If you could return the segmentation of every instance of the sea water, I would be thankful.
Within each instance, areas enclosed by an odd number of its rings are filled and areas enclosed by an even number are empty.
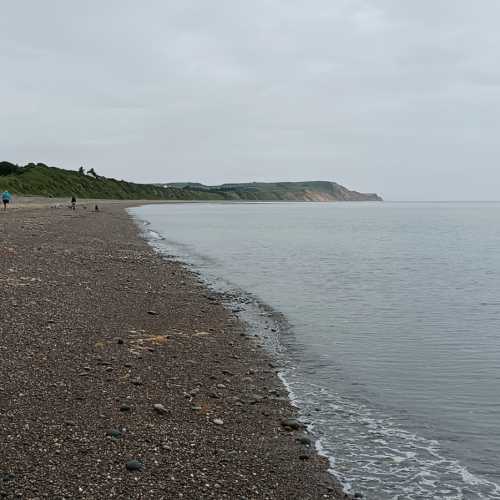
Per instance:
[[[288,363],[282,374],[304,414],[309,416],[320,439],[319,447],[331,458],[331,470],[349,490],[360,492],[370,499],[500,499],[500,203],[194,203],[145,206],[132,211],[137,218],[150,222],[150,228],[164,237],[164,250],[192,263],[207,275],[216,276],[248,292],[284,315],[290,328],[279,338]]]

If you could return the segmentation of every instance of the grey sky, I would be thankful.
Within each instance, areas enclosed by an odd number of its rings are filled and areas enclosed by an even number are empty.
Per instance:
[[[207,183],[261,180],[333,179],[351,188],[378,192],[390,199],[499,199],[500,157],[500,30],[500,3],[496,0],[243,0],[133,0],[44,0],[0,0],[0,110],[0,158],[20,163],[39,161],[68,168],[93,167],[103,175],[139,181],[197,180]]]

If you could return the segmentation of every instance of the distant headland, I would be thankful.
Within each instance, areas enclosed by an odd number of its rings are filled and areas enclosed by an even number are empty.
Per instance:
[[[352,191],[337,183],[328,181],[258,183],[224,184],[217,186],[207,186],[197,183],[140,184],[105,177],[97,174],[94,169],[85,170],[82,166],[79,170],[69,170],[48,166],[42,163],[31,163],[24,166],[20,166],[5,161],[0,163],[0,191],[8,190],[17,194],[52,197],[65,197],[74,195],[81,198],[175,200],[252,201],[317,201],[321,202],[344,201],[382,201],[381,197],[375,194]]]

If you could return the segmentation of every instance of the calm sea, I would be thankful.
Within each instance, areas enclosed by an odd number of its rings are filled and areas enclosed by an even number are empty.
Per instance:
[[[371,499],[500,498],[500,203],[254,203],[250,204],[179,204],[146,206],[132,211],[139,219],[149,221],[149,228],[163,236],[165,249],[192,263],[208,276],[217,277],[253,295],[285,316],[289,327],[279,338],[288,364],[283,375],[292,392],[320,436],[322,449],[331,457],[332,471],[347,486]]]

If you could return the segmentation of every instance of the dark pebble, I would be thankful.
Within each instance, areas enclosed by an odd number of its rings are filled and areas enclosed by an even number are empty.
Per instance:
[[[302,436],[298,438],[298,440],[301,444],[305,445],[310,446],[313,444],[313,440],[310,438],[306,436]]]
[[[126,466],[127,470],[132,471],[142,471],[144,468],[144,464],[137,460],[131,460],[127,462]]]

